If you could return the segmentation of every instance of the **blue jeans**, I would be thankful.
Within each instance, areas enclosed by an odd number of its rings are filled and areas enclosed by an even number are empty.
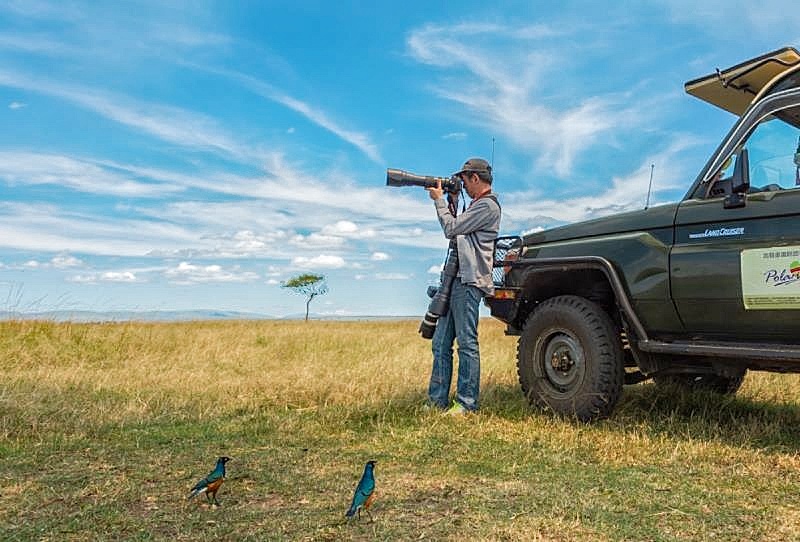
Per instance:
[[[467,410],[473,411],[479,408],[480,361],[477,330],[479,315],[479,307],[483,294],[478,287],[461,283],[456,277],[452,284],[449,309],[447,314],[440,317],[432,340],[433,364],[429,388],[429,399],[431,403],[442,408],[447,408],[453,368],[453,345],[455,339],[458,343],[458,374],[456,400]]]

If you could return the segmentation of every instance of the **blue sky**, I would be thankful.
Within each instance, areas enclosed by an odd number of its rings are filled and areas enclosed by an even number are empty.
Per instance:
[[[282,316],[303,312],[303,300],[280,288],[280,282],[305,271],[325,274],[331,291],[312,303],[312,312],[328,315],[421,315],[428,304],[424,287],[437,279],[446,246],[430,200],[421,188],[387,188],[384,181],[387,166],[433,175],[450,175],[469,156],[491,156],[494,141],[495,188],[503,206],[502,232],[515,234],[644,206],[651,166],[655,164],[652,203],[679,200],[735,117],[684,94],[683,82],[780,47],[800,45],[800,15],[789,1],[697,1],[596,3],[478,2],[292,2],[108,2],[0,0],[0,310],[235,310]]]

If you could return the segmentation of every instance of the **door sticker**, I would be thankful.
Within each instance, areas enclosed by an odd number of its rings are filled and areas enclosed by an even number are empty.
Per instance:
[[[783,309],[800,309],[800,245],[742,250],[740,258],[743,302],[745,309],[751,310],[766,309],[772,310]]]

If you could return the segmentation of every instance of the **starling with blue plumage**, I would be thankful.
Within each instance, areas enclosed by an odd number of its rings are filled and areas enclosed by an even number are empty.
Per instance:
[[[226,463],[232,459],[226,456],[222,456],[218,458],[215,468],[203,479],[202,479],[192,488],[187,500],[190,500],[200,494],[205,492],[208,503],[219,506],[219,502],[216,495],[225,478],[226,472]]]
[[[351,519],[357,514],[360,520],[360,514],[362,510],[366,511],[372,521],[372,517],[369,508],[373,502],[375,497],[375,484],[374,471],[375,461],[371,460],[366,463],[363,474],[356,488],[351,505],[346,514],[346,518]]]

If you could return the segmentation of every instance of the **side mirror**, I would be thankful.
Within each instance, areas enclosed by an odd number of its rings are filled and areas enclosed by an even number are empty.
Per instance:
[[[732,178],[731,179],[731,194],[725,197],[724,202],[724,209],[744,207],[746,202],[746,195],[750,188],[749,167],[749,163],[748,150],[743,147],[737,155]]]

